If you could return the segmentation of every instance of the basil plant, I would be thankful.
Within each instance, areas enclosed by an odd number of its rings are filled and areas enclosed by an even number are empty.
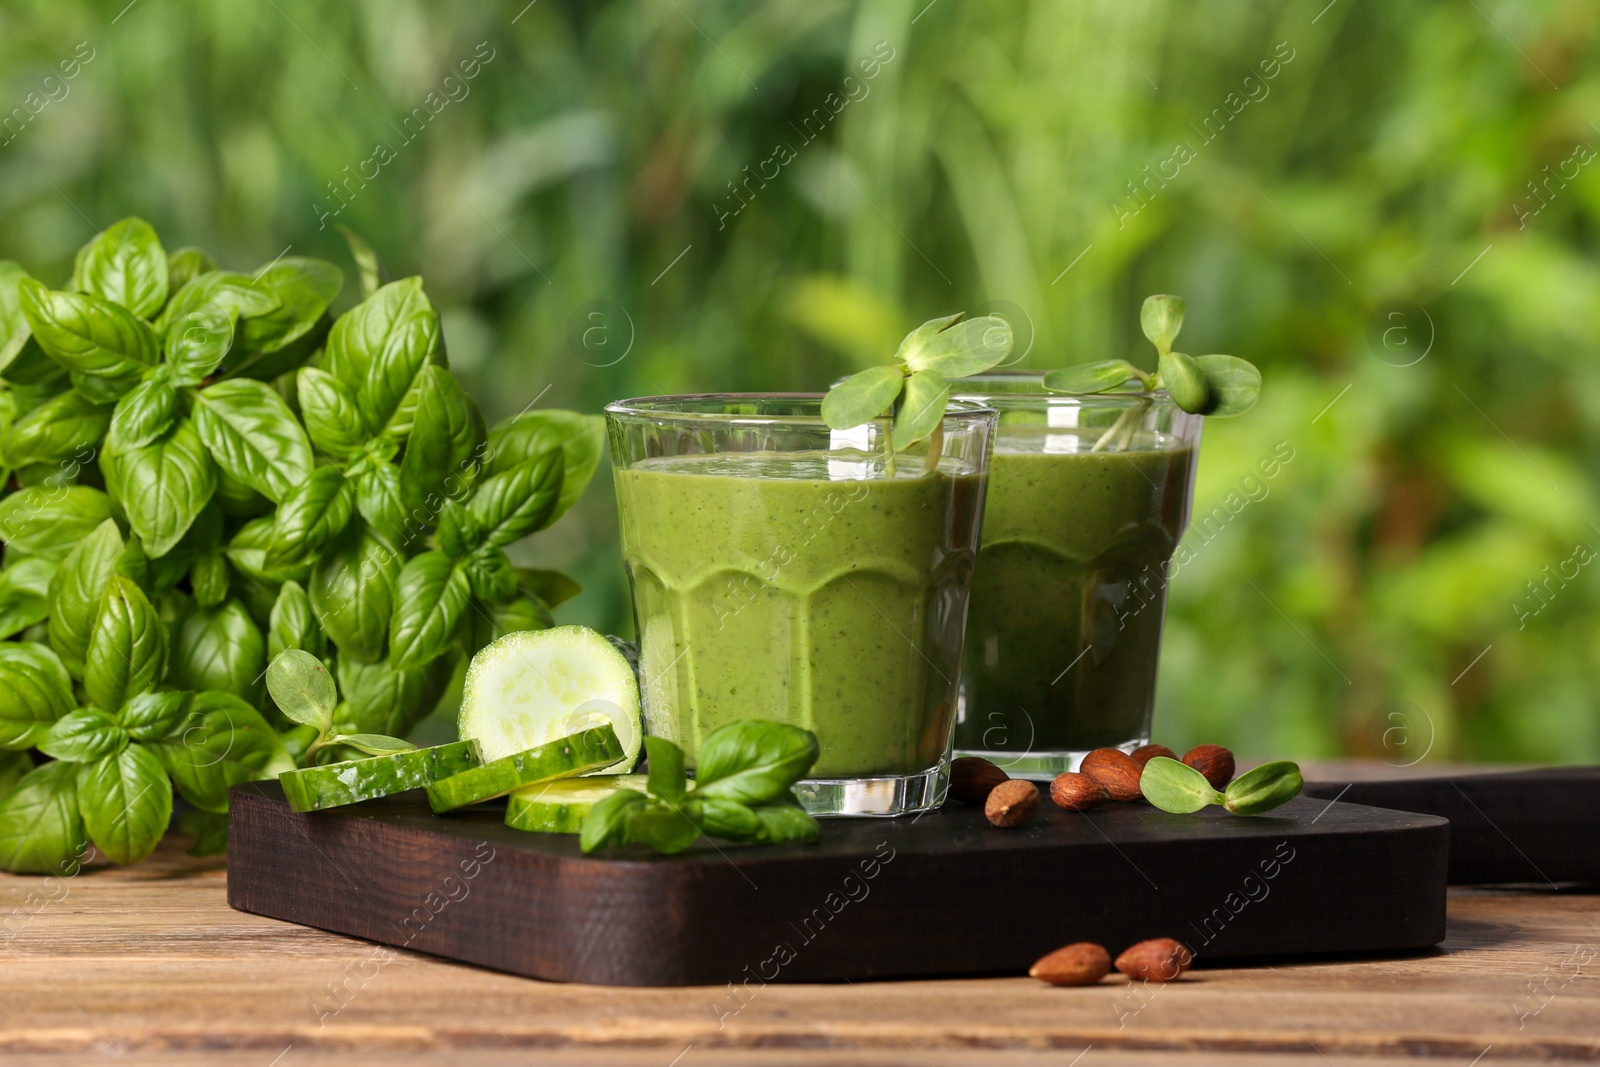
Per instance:
[[[148,223],[130,217],[101,232],[78,253],[70,280],[52,290],[12,262],[0,262],[0,788],[0,867],[19,872],[73,871],[92,848],[117,863],[134,863],[154,850],[174,814],[174,790],[192,809],[184,819],[205,852],[223,846],[228,787],[303,764],[314,736],[281,716],[262,685],[267,663],[286,649],[301,649],[331,666],[341,693],[332,733],[404,736],[436,705],[465,659],[505,632],[551,626],[551,609],[579,588],[561,573],[514,566],[506,548],[568,511],[594,474],[603,448],[603,420],[566,411],[528,410],[491,428],[449,370],[439,317],[416,277],[385,283],[372,250],[348,233],[361,278],[361,300],[336,317],[330,310],[345,284],[339,268],[321,260],[283,256],[252,273],[229,271],[195,247],[167,252]]]

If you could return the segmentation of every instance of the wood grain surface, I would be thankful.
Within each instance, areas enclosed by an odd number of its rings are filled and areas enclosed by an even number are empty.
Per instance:
[[[1027,826],[1001,832],[975,806],[955,804],[914,819],[830,820],[819,844],[755,848],[701,841],[677,856],[659,856],[639,848],[583,857],[573,835],[525,833],[505,827],[503,801],[435,817],[419,790],[314,814],[292,812],[275,782],[236,786],[230,813],[230,904],[244,910],[538,978],[628,986],[755,984],[1016,973],[1061,944],[1092,940],[1116,951],[1150,937],[1177,936],[1202,958],[1304,958],[1310,954],[1423,948],[1444,936],[1448,826],[1436,817],[1300,798],[1257,818],[1235,818],[1219,809],[1179,816],[1139,803],[1071,813],[1047,804]]]
[[[292,1067],[297,1064],[608,1064],[694,1067],[704,1064],[963,1064],[996,1062],[1087,1067],[1158,1064],[1307,1065],[1482,1064],[1600,1058],[1600,897],[1575,892],[1452,890],[1447,938],[1438,948],[1391,960],[1314,962],[1272,967],[1203,966],[1173,985],[1148,991],[1115,978],[1088,989],[1051,989],[1023,977],[754,987],[741,1007],[726,988],[629,989],[547,983],[504,975],[229,909],[221,859],[193,860],[171,839],[149,862],[127,870],[92,868],[67,881],[0,874],[0,1063],[234,1064]],[[994,900],[973,922],[1005,914],[999,886]]]

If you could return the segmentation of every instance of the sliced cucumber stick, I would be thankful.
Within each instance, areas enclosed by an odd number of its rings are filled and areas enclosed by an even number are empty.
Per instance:
[[[520,788],[510,795],[505,822],[509,827],[525,831],[576,834],[581,832],[584,820],[593,806],[623,788],[646,791],[647,774],[557,779]]]
[[[475,654],[466,675],[459,721],[459,737],[476,741],[486,762],[529,750],[592,727],[612,725],[622,747],[617,760],[599,771],[623,772],[631,769],[638,757],[642,734],[638,684],[626,657],[601,634],[582,626],[565,626],[539,631],[518,631],[506,635]]]
[[[307,812],[351,804],[429,785],[433,782],[477,767],[481,762],[472,741],[462,741],[444,745],[282,772],[278,778],[293,811]]]
[[[516,754],[486,762],[482,765],[430,784],[427,788],[430,805],[435,812],[442,812],[498,797],[524,786],[551,779],[576,775],[615,764],[624,753],[614,728],[608,724],[578,732]]]

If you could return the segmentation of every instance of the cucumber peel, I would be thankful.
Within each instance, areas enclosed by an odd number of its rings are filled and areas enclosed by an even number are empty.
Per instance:
[[[631,789],[642,793],[646,791],[647,774],[554,779],[515,790],[508,800],[506,825],[522,831],[575,834],[581,833],[583,822],[594,805],[623,789]]]
[[[347,805],[429,785],[433,782],[475,768],[481,761],[472,742],[461,741],[444,745],[281,772],[278,779],[293,811],[306,812]]]
[[[624,773],[637,762],[642,736],[639,688],[627,658],[600,633],[582,626],[565,626],[537,631],[518,631],[506,635],[476,653],[466,674],[458,723],[460,738],[475,741],[486,763],[523,752],[594,727],[611,725],[621,746],[617,757],[611,764],[593,769],[592,773]]]
[[[607,724],[581,731],[513,755],[503,757],[429,784],[427,789],[430,806],[437,813],[496,798],[519,788],[550,779],[568,777],[614,765],[624,753],[613,726]]]

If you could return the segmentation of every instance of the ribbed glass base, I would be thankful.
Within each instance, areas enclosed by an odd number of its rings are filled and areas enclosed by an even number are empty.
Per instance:
[[[942,763],[937,767],[917,775],[856,778],[803,780],[795,785],[794,791],[806,811],[814,816],[891,817],[922,812],[936,808],[944,802],[948,786],[948,767]]]
[[[958,750],[954,753],[958,757],[981,757],[995,764],[1012,777],[1041,781],[1048,781],[1067,771],[1076,771],[1090,749],[1078,750],[1059,750],[1016,752],[1006,751]],[[1113,747],[1129,753],[1148,743],[1148,738],[1138,738],[1118,744],[1096,747]]]

